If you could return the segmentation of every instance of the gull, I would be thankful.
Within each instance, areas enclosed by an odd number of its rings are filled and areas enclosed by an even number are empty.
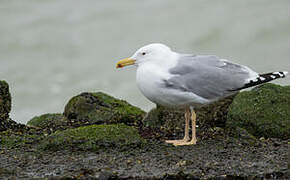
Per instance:
[[[179,140],[167,140],[166,143],[171,143],[176,146],[183,145],[189,145],[196,144],[196,114],[194,109],[214,102],[236,93],[243,89],[271,81],[278,78],[284,78],[288,72],[283,71],[259,74],[248,67],[231,62],[225,59],[221,59],[214,55],[203,55],[183,54],[172,51],[168,46],[158,43],[154,43],[145,46],[137,50],[131,57],[120,60],[117,64],[116,68],[121,68],[125,66],[134,65],[137,67],[136,76],[136,80],[138,87],[144,96],[156,104],[171,108],[180,109],[185,109],[185,134],[183,139]],[[191,140],[189,134],[189,122],[191,118],[192,124],[192,135]]]

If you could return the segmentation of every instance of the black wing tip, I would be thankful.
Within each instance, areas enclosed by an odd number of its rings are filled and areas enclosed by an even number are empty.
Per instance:
[[[279,78],[285,78],[288,73],[287,71],[280,71],[278,72],[274,72],[262,74],[258,74],[260,75],[256,78],[251,80],[242,87],[237,89],[231,90],[229,91],[237,91],[247,88],[262,84],[266,83]]]

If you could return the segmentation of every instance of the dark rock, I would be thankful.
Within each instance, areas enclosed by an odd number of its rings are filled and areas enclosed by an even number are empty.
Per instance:
[[[176,136],[182,137],[184,132],[184,122],[185,124],[184,110],[172,109],[166,108],[161,106],[157,106],[157,108],[152,109],[145,117],[143,120],[144,132],[146,134],[146,130],[152,134],[150,135],[146,135],[150,136],[160,137],[163,136],[170,137],[172,136],[176,138]],[[197,126],[198,124],[197,133],[204,138],[210,134],[215,127],[225,127],[227,114],[229,106],[233,100],[234,96],[231,96],[224,99],[203,107],[195,109],[197,116]]]
[[[260,143],[258,139],[256,139],[256,137],[251,134],[246,130],[242,128],[238,127],[232,129],[228,129],[228,133],[230,134],[229,138],[229,142],[230,141],[243,145],[259,145]]]
[[[98,178],[100,180],[115,180],[116,179],[117,180],[119,178],[111,172],[109,171],[101,171]]]
[[[35,151],[31,148],[24,148],[9,151],[0,149],[0,167],[1,178],[6,179],[65,179],[63,178],[72,179],[109,179],[113,178],[120,179],[289,179],[289,145],[287,140],[276,139],[280,146],[276,147],[272,142],[267,140],[267,145],[263,146],[254,146],[242,145],[216,140],[207,140],[192,146],[187,146],[175,147],[161,143],[157,143],[148,142],[139,148],[129,145],[126,151],[122,150],[122,145],[116,148],[113,146],[105,146],[100,150],[94,149],[85,150],[89,145],[84,142],[80,144],[76,141],[73,148],[63,142],[63,149],[59,143],[59,151]],[[85,140],[97,144],[96,138],[88,139],[93,136],[89,134]],[[66,136],[68,143],[73,142]],[[114,125],[98,125],[101,126],[116,126]],[[73,136],[75,141],[77,137]],[[122,129],[121,133],[126,129]],[[38,142],[43,144],[43,141]]]
[[[73,126],[87,125],[92,124],[106,124],[123,123],[132,126],[139,126],[143,117],[145,113],[140,109],[131,105],[125,101],[117,99],[106,94],[101,92],[95,93],[83,93],[74,97],[69,101],[65,107],[64,114],[68,119]]]
[[[4,81],[0,81],[0,121],[5,120],[9,117],[9,114],[11,110],[11,96],[9,90],[9,85]]]
[[[0,81],[0,131],[3,131],[11,127],[12,126],[13,128],[13,124],[9,123],[12,122],[9,118],[9,114],[11,110],[11,96],[9,91],[9,87],[7,83],[4,81]]]
[[[209,128],[210,127],[222,127],[222,128],[226,126],[227,117],[228,111],[228,109],[236,95],[236,94],[223,99],[203,107],[196,109],[197,117],[197,121],[201,127]]]
[[[167,137],[171,135],[175,135],[178,134],[183,133],[184,125],[184,112],[180,110],[173,109],[169,109],[161,106],[156,106],[158,107],[151,110],[151,111],[147,113],[143,120],[143,132],[146,133],[146,129],[148,129],[148,132],[152,134],[143,135],[146,137],[148,135],[151,139],[153,135],[156,138],[164,136]]]
[[[27,127],[23,124],[18,123],[9,118],[6,119],[1,121],[0,122],[0,132],[2,131],[11,130],[18,131],[22,131],[22,132],[27,130]]]
[[[228,117],[227,122],[227,127],[232,128],[240,127],[247,130],[251,134],[257,137],[263,137],[267,138],[272,137],[278,138],[289,139],[290,137],[290,86],[285,86],[285,87],[273,84],[266,84],[250,91],[246,91],[242,92],[237,95],[229,109]]]
[[[25,125],[24,125],[17,123],[8,117],[11,110],[11,96],[9,90],[9,85],[4,81],[0,81],[0,132],[3,131],[10,129],[19,130],[23,130],[24,127],[25,129]]]

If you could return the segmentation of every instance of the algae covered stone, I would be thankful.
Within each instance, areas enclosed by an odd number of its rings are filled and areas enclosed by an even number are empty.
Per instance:
[[[64,114],[69,120],[71,123],[76,125],[103,124],[124,123],[124,124],[137,126],[141,121],[144,115],[144,111],[136,107],[131,105],[125,101],[117,99],[106,94],[101,92],[95,93],[83,93],[72,98],[69,101],[65,107]]]
[[[37,116],[33,118],[29,121],[27,123],[28,126],[31,126],[40,128],[45,129],[49,129],[53,131],[56,130],[60,129],[64,129],[67,125],[67,120],[65,116],[63,114],[59,113],[48,113],[46,114],[42,114],[44,115]]]
[[[265,85],[252,89],[254,90],[242,92],[237,95],[230,107],[227,120],[227,127],[232,128],[240,127],[246,129],[250,133],[257,137],[273,137],[286,139],[290,138],[289,134],[290,132],[290,86],[283,86],[272,84],[265,84]]]
[[[11,96],[9,90],[9,85],[4,81],[0,81],[0,123],[2,120],[6,120],[9,116],[9,114],[11,110]]]
[[[63,131],[58,131],[45,138],[40,147],[45,150],[61,150],[65,149],[86,150],[97,150],[103,148],[127,148],[134,146],[138,146],[145,142],[139,135],[137,130],[133,127],[122,124],[114,124],[110,125],[92,125],[81,127],[68,129]]]
[[[35,144],[37,144],[39,140],[41,140],[44,136],[41,134],[43,133],[33,132],[32,128],[30,131],[23,125],[22,129],[25,129],[22,131],[16,131],[13,129],[12,131],[11,129],[4,131],[0,132],[0,150],[1,148],[10,149],[15,149],[19,148],[19,149],[23,150],[24,147],[29,147],[29,150]]]
[[[0,81],[0,132],[3,131],[10,129],[19,129],[17,130],[24,128],[24,125],[19,124],[9,118],[9,114],[11,110],[11,96],[9,91],[9,87],[8,83],[4,81]]]

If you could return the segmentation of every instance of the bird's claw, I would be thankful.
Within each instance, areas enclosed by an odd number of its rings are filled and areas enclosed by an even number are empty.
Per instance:
[[[196,144],[196,139],[191,139],[193,140],[189,141],[189,138],[183,138],[185,139],[177,140],[167,140],[164,142],[169,143],[170,143],[174,145],[175,146],[190,145]]]

